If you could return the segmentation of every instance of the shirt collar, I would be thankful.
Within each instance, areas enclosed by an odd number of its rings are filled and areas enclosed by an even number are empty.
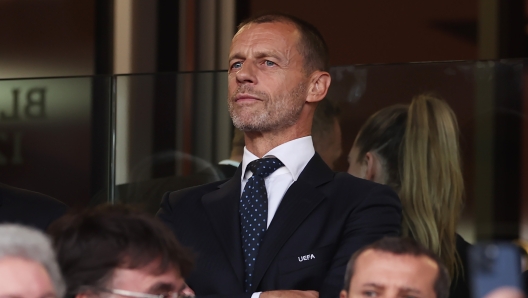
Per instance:
[[[230,165],[234,167],[238,167],[240,164],[240,162],[238,161],[233,160],[229,159],[225,159],[227,160],[223,160],[218,163],[218,164],[223,165]]]
[[[264,155],[263,158],[269,158],[276,157],[281,161],[291,174],[294,181],[296,181],[305,167],[308,163],[315,153],[315,149],[314,149],[311,136],[305,136],[307,137],[298,138],[280,145],[274,148]],[[259,158],[244,147],[244,153],[242,163],[242,175],[241,179],[243,182],[247,166],[251,162]]]

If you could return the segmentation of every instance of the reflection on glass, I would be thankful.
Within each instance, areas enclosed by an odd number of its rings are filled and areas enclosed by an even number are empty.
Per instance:
[[[75,78],[53,78],[10,80],[0,80],[0,181],[11,186],[38,192],[54,198],[70,206],[86,206],[92,196],[107,184],[109,161],[106,154],[110,151],[107,137],[109,133],[108,126],[110,99],[110,77],[77,77]]]
[[[227,110],[227,77],[225,71],[188,73],[10,80],[0,80],[0,183],[41,193],[63,202],[70,207],[82,207],[111,200],[113,194],[115,202],[138,203],[154,214],[164,192],[223,179],[228,176],[220,170],[219,162],[230,160],[234,133]],[[334,165],[335,170],[345,172],[348,167],[346,156],[362,123],[377,110],[398,103],[408,103],[414,95],[432,91],[447,101],[458,118],[461,134],[461,144],[466,205],[460,221],[459,232],[469,241],[492,238],[511,239],[521,236],[528,239],[528,206],[523,199],[528,193],[528,183],[523,183],[526,178],[528,128],[525,123],[524,84],[526,76],[524,60],[491,61],[339,66],[331,68],[332,84],[326,98],[340,109],[341,152]]]

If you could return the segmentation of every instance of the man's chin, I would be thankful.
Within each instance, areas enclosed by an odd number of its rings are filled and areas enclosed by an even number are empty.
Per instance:
[[[244,132],[258,132],[263,131],[263,127],[249,123],[241,123],[233,122],[234,126],[238,129]]]
[[[240,119],[237,119],[233,118],[233,123],[236,128],[244,132],[256,132],[265,131],[267,130],[267,126],[262,123],[257,123],[253,121],[244,121]]]
[[[279,124],[281,123],[266,123],[262,122],[258,123],[253,121],[244,122],[238,121],[233,120],[233,123],[236,128],[244,132],[268,132],[277,131],[292,125],[286,125],[285,123]]]

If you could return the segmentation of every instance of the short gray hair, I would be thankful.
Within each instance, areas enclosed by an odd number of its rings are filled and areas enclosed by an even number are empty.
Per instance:
[[[17,257],[41,264],[47,272],[54,286],[58,298],[64,297],[66,287],[56,259],[56,257],[49,238],[41,232],[35,229],[15,224],[0,224],[0,260],[9,257]]]

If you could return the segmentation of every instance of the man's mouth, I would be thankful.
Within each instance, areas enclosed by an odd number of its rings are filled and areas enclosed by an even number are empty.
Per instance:
[[[248,103],[258,101],[262,101],[262,100],[255,96],[249,94],[241,93],[242,94],[237,94],[235,97],[235,102],[240,103]]]

